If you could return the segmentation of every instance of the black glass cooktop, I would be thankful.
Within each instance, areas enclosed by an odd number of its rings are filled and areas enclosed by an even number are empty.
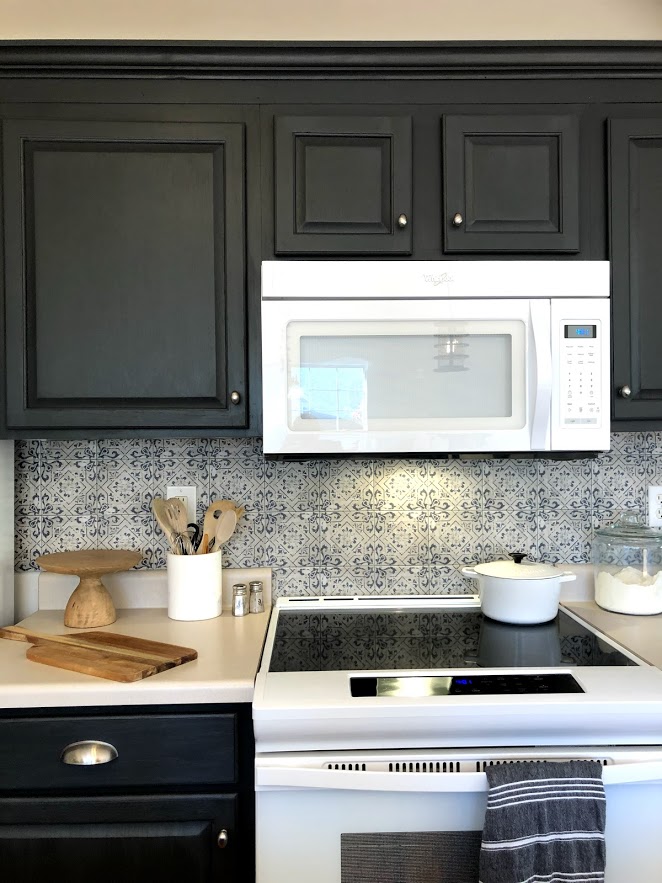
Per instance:
[[[412,611],[391,611],[313,612],[280,610],[269,672],[390,670],[570,666],[627,666],[635,663],[562,611],[554,621],[540,625],[514,626],[487,619],[479,610],[421,610]]]

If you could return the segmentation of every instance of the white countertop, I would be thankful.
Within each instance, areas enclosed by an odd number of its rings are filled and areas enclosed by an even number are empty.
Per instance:
[[[255,679],[269,618],[268,612],[235,618],[227,611],[213,619],[190,622],[170,620],[164,608],[118,609],[116,622],[99,630],[120,633],[193,648],[199,652],[197,659],[132,683],[122,683],[52,667],[25,659],[27,643],[0,639],[0,708],[16,708],[252,702]],[[80,630],[63,627],[63,610],[40,610],[18,624],[39,632],[58,634],[79,634]]]
[[[662,614],[654,615],[632,615],[615,613],[602,609],[593,601],[565,601],[561,604],[589,624],[625,647],[650,664],[662,669]]]

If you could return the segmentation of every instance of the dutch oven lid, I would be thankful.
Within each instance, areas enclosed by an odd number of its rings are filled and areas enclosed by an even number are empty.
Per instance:
[[[508,579],[516,579],[529,580],[557,578],[562,575],[560,570],[554,565],[541,563],[519,563],[524,556],[516,552],[513,557],[520,560],[503,560],[478,564],[473,568],[477,573],[487,576]]]

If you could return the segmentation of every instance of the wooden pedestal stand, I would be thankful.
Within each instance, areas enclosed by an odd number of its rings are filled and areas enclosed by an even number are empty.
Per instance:
[[[104,626],[116,621],[116,611],[110,595],[100,579],[103,575],[127,570],[138,564],[142,557],[140,552],[124,550],[82,550],[76,551],[47,554],[36,558],[36,563],[45,571],[79,576],[80,582],[69,599],[64,613],[64,625],[73,628],[91,628]]]

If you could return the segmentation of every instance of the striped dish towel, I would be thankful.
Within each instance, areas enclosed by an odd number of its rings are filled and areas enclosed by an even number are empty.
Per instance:
[[[606,801],[602,777],[602,765],[595,761],[537,762],[524,761],[487,767],[489,791],[480,857],[480,883],[603,883],[605,869],[605,843],[604,836]]]

